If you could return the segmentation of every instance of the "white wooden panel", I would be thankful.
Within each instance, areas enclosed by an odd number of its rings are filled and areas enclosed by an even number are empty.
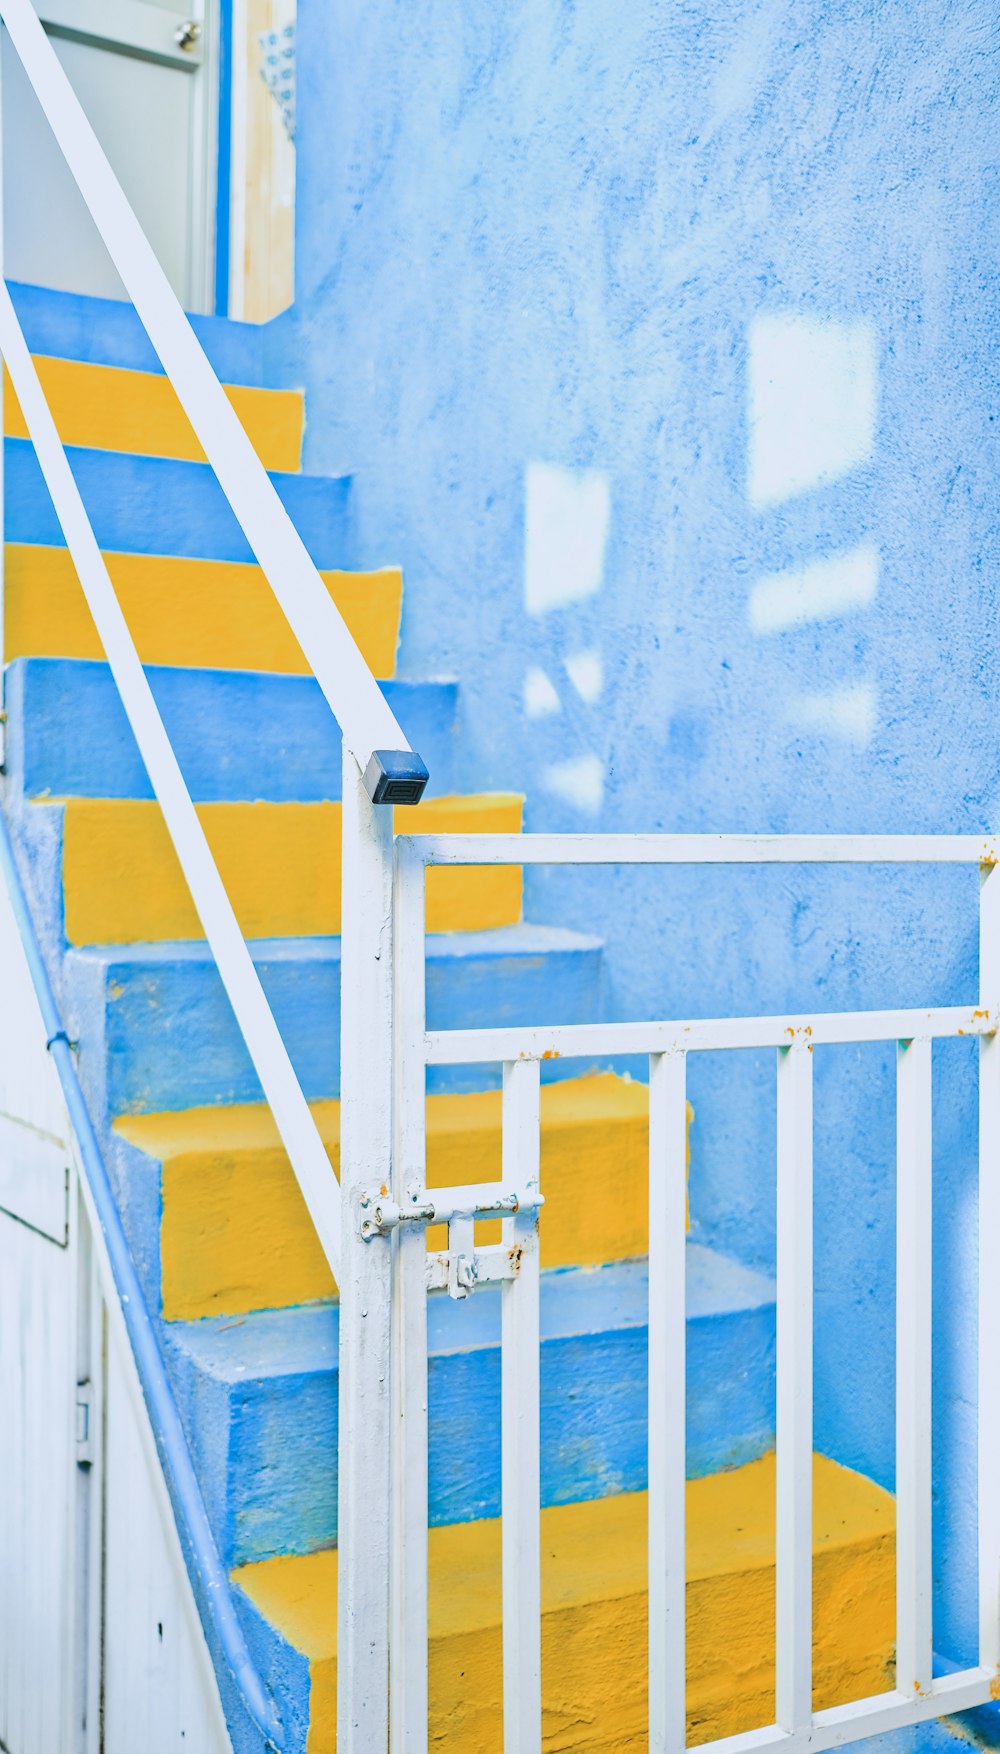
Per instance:
[[[231,1750],[208,1654],[158,1468],[151,1458],[152,1440],[137,1416],[134,1368],[122,1351],[123,1340],[118,1334],[109,1349],[106,1418],[106,1600],[104,1692],[104,1754],[183,1754],[229,1754]]]
[[[11,1754],[49,1754],[77,1748],[72,1679],[73,1522],[75,1379],[74,1330],[75,1296],[73,1250],[59,1248],[23,1225],[0,1216],[0,1393],[3,1403],[3,1432],[0,1456],[0,1740]]]
[[[0,1211],[26,1224],[60,1246],[66,1246],[69,1233],[68,1201],[69,1173],[65,1145],[0,1112]]]
[[[0,881],[0,1064],[0,1114],[11,1116],[51,1138],[65,1142],[68,1130],[58,1072],[45,1050],[45,1030],[13,911],[4,886]]]

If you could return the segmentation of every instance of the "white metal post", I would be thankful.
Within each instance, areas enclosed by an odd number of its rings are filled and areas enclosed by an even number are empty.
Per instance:
[[[931,1041],[917,1039],[897,1044],[897,1198],[896,1379],[896,1589],[897,1601],[896,1690],[915,1697],[929,1690],[932,1679],[931,1422],[932,1145]]]
[[[5,589],[5,553],[6,531],[5,506],[5,451],[6,415],[3,368],[0,360],[0,773],[6,768],[7,737],[5,672],[6,658],[5,626],[6,618]],[[5,281],[5,246],[3,189],[4,167],[3,134],[4,120],[2,66],[2,53],[5,28],[0,21],[0,285]]]
[[[504,1754],[541,1754],[540,1424],[539,1399],[539,1240],[537,1208],[503,1220],[504,1246],[521,1254],[518,1275],[502,1287],[502,1577]],[[523,1189],[538,1187],[540,1158],[540,1069],[537,1060],[521,1060],[504,1063],[502,1117],[502,1175],[505,1186]]]
[[[686,1746],[686,1664],[685,1641],[686,1581],[686,1054],[677,1052],[650,1056],[649,1114],[648,1519],[649,1754],[681,1754]]]
[[[428,1738],[428,1495],[426,1226],[402,1223],[393,1233],[392,1414],[392,1455],[390,1641],[390,1731],[393,1754],[425,1754]],[[425,1010],[424,865],[410,848],[397,846],[394,949],[394,1103],[393,1198],[405,1208],[409,1186],[426,1182],[426,1070],[423,1049]]]
[[[1000,1383],[996,1364],[1000,1342],[1000,1199],[1000,1036],[995,1033],[981,1036],[979,1078],[979,1157],[978,1474],[979,1659],[980,1667],[1000,1672],[1000,1474],[996,1463],[1000,1435]],[[1000,1002],[1000,877],[995,863],[981,866],[980,911],[980,1008],[989,1010],[995,1028]]]
[[[776,1588],[776,1724],[787,1732],[802,1730],[812,1719],[812,1441],[813,1205],[812,1046],[798,1034],[790,1046],[778,1051],[777,1191]]]
[[[341,1754],[384,1754],[388,1750],[391,1244],[387,1236],[361,1240],[362,1199],[389,1187],[391,1166],[392,1056],[392,811],[371,804],[356,761],[345,747],[343,766],[343,869],[341,999],[341,1248],[339,1386],[338,1591],[338,1749]]]

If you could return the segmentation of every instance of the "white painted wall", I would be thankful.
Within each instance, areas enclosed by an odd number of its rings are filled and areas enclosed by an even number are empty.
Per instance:
[[[0,1408],[0,1743],[15,1754],[182,1754],[227,1754],[230,1748],[212,1667],[185,1567],[123,1320],[75,1159],[69,1124],[10,903],[0,883]],[[103,1693],[104,1735],[100,1741],[99,1715]]]

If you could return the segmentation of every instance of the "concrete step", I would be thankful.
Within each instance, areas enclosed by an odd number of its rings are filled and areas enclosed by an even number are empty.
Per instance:
[[[31,803],[23,818],[24,843],[35,849],[35,874],[60,872],[60,893],[50,904],[53,923],[60,919],[66,943],[73,945],[177,941],[201,938],[201,925],[158,804],[147,800],[71,798],[63,803]],[[335,935],[341,931],[341,803],[255,802],[200,803],[198,813],[245,938],[273,938]],[[426,918],[431,932],[479,931],[515,923],[521,915],[522,878],[519,866],[437,868],[428,873]],[[393,815],[397,832],[519,833],[523,800],[510,794],[434,798],[413,806],[397,806]]]
[[[30,350],[34,353],[161,374],[162,367],[132,302],[91,296],[8,281],[8,289]],[[187,317],[218,378],[234,384],[263,386],[274,381],[264,370],[268,326],[194,313]]]
[[[542,1513],[542,1606],[543,1750],[589,1754],[647,1754],[647,1621],[646,1496],[636,1493],[546,1508]],[[687,1491],[687,1734],[694,1744],[774,1722],[774,1457],[768,1455],[734,1470],[689,1481]],[[818,1710],[892,1688],[895,1627],[894,1501],[862,1476],[817,1455],[814,1459],[814,1706]],[[430,1534],[430,1742],[439,1754],[475,1747],[477,1754],[502,1754],[502,1677],[500,1611],[500,1522],[493,1519],[436,1528]],[[283,1702],[290,1753],[333,1754],[335,1739],[337,1553],[274,1557],[237,1570],[250,1637]]]
[[[143,1257],[159,1257],[159,1283],[150,1285],[151,1299],[171,1321],[286,1307],[336,1295],[335,1286],[269,1110],[260,1104],[130,1116],[115,1124],[116,1157],[135,1212],[140,1189],[149,1212]],[[646,1254],[648,1243],[648,1088],[606,1073],[544,1085],[541,1102],[541,1174],[545,1203],[540,1223],[543,1267],[589,1266]],[[499,1179],[501,1098],[499,1090],[431,1094],[427,1104],[427,1174],[432,1187]],[[339,1172],[340,1103],[326,1102],[315,1106],[315,1117],[335,1171]],[[481,1226],[480,1242],[499,1241],[501,1227],[495,1222]],[[447,1246],[443,1226],[429,1232],[431,1249]]]
[[[341,734],[324,696],[312,676],[150,666],[145,671],[194,800],[313,802],[339,799],[341,792]],[[6,682],[8,794],[18,814],[21,803],[33,799],[83,797],[147,799],[153,797],[148,777],[107,664],[76,659],[20,658],[7,667]],[[382,686],[386,700],[430,769],[429,797],[451,793],[459,691],[455,682],[386,682]]]
[[[101,550],[250,562],[255,559],[211,468],[207,464],[166,458],[138,456],[71,446],[66,452]],[[273,483],[315,564],[321,568],[349,567],[354,559],[348,508],[350,479],[272,472]],[[30,440],[8,437],[4,442],[6,481],[6,539],[10,542],[62,546],[62,533]]]
[[[166,375],[37,354],[33,359],[45,397],[63,444],[121,452],[205,461],[205,455]],[[270,469],[293,471],[300,467],[305,404],[300,391],[225,385],[226,394],[263,464]],[[28,438],[28,429],[6,369],[4,373],[4,432],[11,437]]]
[[[147,664],[312,674],[261,568],[245,560],[210,560],[166,554],[111,552],[104,557],[141,660]],[[4,646],[7,662],[19,657],[44,656],[103,660],[104,654],[68,550],[38,542],[9,542],[5,550]],[[371,669],[382,679],[395,673],[403,581],[398,569],[387,568],[372,572],[348,572],[326,568],[321,575]]]
[[[203,942],[98,946],[68,951],[57,974],[72,1037],[80,1042],[79,1069],[95,1117],[261,1100],[261,1092],[212,959]],[[585,1021],[602,1015],[600,939],[571,931],[523,924],[484,932],[433,935],[428,940],[427,994],[429,1027]],[[340,941],[336,938],[256,940],[250,946],[275,1018],[308,1099],[335,1097],[339,1092],[339,1019]],[[499,1083],[500,1067],[432,1068],[430,1089],[476,1089]],[[571,1076],[582,1069],[569,1061],[548,1062],[552,1076]]]
[[[241,1563],[277,1553],[308,1552],[336,1540],[338,1313],[335,1305],[315,1306],[169,1325],[165,1331],[169,1363],[209,1512],[228,1563]],[[644,1490],[647,1483],[647,1275],[645,1261],[544,1271],[541,1292],[541,1502],[548,1505]],[[774,1442],[774,1294],[772,1282],[696,1244],[688,1244],[688,1472],[693,1478],[760,1457]],[[482,1287],[462,1304],[435,1293],[428,1302],[430,1519],[440,1525],[500,1515],[500,1287]]]

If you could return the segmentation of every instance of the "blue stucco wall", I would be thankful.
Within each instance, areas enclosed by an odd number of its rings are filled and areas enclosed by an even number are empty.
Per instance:
[[[401,673],[460,677],[464,719],[459,784],[523,787],[530,829],[977,830],[997,826],[996,256],[997,9],[987,0],[724,0],[473,0],[408,7],[389,0],[299,0],[297,296],[267,338],[273,372],[307,385],[309,468],[353,473],[360,560],[403,563],[407,583]],[[535,875],[528,884],[528,917],[602,932],[608,944],[608,1006],[617,1016],[958,1001],[975,995],[976,873]],[[817,1446],[893,1484],[893,1065],[891,1049],[840,1050],[817,1064]],[[975,1072],[961,1043],[936,1055],[936,1643],[954,1658],[975,1651],[969,1531],[974,1482]],[[773,1064],[753,1054],[692,1067],[694,1233],[762,1268],[773,1263]]]

